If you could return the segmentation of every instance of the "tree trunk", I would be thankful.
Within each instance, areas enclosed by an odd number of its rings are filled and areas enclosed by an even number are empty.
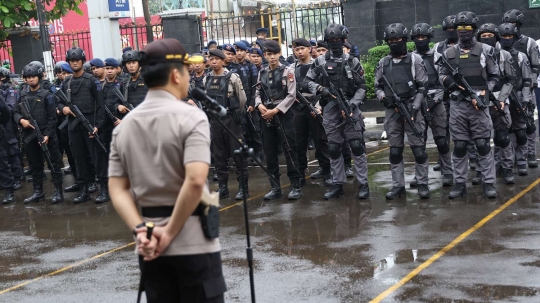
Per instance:
[[[153,38],[153,33],[151,21],[151,16],[149,10],[149,0],[142,0],[143,12],[145,21],[146,29],[147,43],[151,43],[154,39]]]

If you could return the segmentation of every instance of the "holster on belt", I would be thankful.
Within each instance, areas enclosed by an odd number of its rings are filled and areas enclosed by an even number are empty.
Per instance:
[[[201,203],[204,209],[201,215],[201,223],[202,229],[204,234],[207,239],[211,239],[218,238],[219,236],[220,217],[219,212],[219,196],[216,192],[210,193],[206,187],[205,187],[202,194]]]

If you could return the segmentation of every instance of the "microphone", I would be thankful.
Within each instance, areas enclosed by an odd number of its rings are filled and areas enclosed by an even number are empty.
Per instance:
[[[191,93],[194,98],[199,101],[202,102],[205,107],[210,110],[217,115],[217,116],[222,117],[226,116],[227,112],[228,111],[215,100],[206,95],[204,91],[199,88],[194,88],[192,89]]]

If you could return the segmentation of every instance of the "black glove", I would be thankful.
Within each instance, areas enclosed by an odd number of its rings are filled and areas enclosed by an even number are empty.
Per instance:
[[[419,109],[413,106],[410,113],[411,117],[416,120],[417,112],[418,114]]]
[[[395,108],[395,103],[393,99],[394,98],[387,97],[385,96],[382,101],[383,101],[384,106],[388,109],[392,109]]]
[[[330,99],[332,98],[332,94],[330,92],[327,88],[323,88],[321,91],[321,97],[326,99]]]
[[[446,88],[450,91],[453,91],[457,89],[458,88],[458,84],[451,76],[447,76],[444,80],[443,83]]]

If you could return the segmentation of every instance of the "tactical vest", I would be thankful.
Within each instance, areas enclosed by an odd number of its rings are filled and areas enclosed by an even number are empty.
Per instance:
[[[529,62],[532,62],[528,52],[528,42],[530,38],[526,36],[522,35],[522,37],[518,40],[516,40],[513,46],[515,50],[516,50],[525,54],[529,60]]]
[[[205,74],[201,75],[203,76],[197,77],[194,73],[191,78],[190,83],[191,88],[199,88],[203,90],[205,89],[205,87],[203,81]]]
[[[434,61],[434,54],[428,55],[426,54],[422,56],[422,57],[427,70],[428,81],[427,82],[427,89],[434,89],[440,86],[439,83],[438,78],[438,74],[435,68]]]
[[[303,82],[307,74],[307,73],[311,66],[311,64],[300,64],[298,61],[295,66],[295,71],[296,87],[297,93],[298,93],[302,92],[303,84]]]
[[[458,67],[458,70],[463,76],[472,89],[481,90],[487,88],[487,74],[484,67],[481,65],[482,43],[477,42],[468,53],[461,54],[458,46],[453,47],[448,50],[446,54],[449,62],[454,68]]]
[[[519,51],[515,49],[511,49],[513,50],[509,52],[512,55],[513,61],[512,65],[516,73],[515,78],[516,76],[516,81],[514,84],[514,90],[518,90],[522,88],[523,81],[522,76],[522,70],[520,66],[519,65]]]
[[[243,66],[237,63],[229,63],[229,65],[223,67],[225,68],[230,72],[235,73],[239,76],[241,81],[243,85],[246,96],[250,96],[251,88],[246,70]]]
[[[21,92],[20,95],[21,100],[26,100],[30,109],[31,116],[35,119],[38,124],[40,129],[46,128],[48,123],[47,110],[47,102],[46,97],[50,92],[41,87],[34,93],[26,91]],[[26,112],[22,111],[23,115],[27,120],[29,117],[23,114]]]
[[[124,87],[124,97],[127,98],[127,102],[131,104],[135,107],[141,104],[144,100],[148,91],[148,89],[145,84],[140,74],[136,81],[131,81],[131,76],[124,79],[123,83]]]
[[[285,98],[287,94],[287,86],[286,81],[288,80],[283,78],[283,74],[286,67],[284,64],[273,70],[265,69],[260,72],[260,80],[263,87],[270,101],[281,100]],[[269,101],[263,99],[263,103]],[[264,98],[263,93],[260,97]]]
[[[331,81],[336,87],[340,87],[344,93],[348,98],[352,98],[356,92],[357,88],[355,84],[354,78],[352,74],[352,66],[354,57],[350,56],[344,61],[346,54],[343,55],[342,60],[337,60],[334,58],[330,58],[330,52],[325,53],[325,62],[326,60],[325,68]],[[323,82],[322,86],[327,87],[329,86],[328,80],[323,76]]]
[[[409,99],[415,96],[416,92],[416,86],[414,78],[411,71],[412,67],[412,60],[410,52],[398,63],[394,63],[392,57],[388,56],[384,57],[384,67],[383,72],[384,76],[388,79],[393,88],[396,93],[400,98]],[[385,85],[384,90],[386,96],[391,96],[392,94],[389,88],[388,89]]]
[[[229,71],[226,75],[220,76],[208,75],[206,79],[206,91],[207,95],[217,101],[221,105],[229,110],[236,110],[240,108],[240,103],[238,97],[234,91],[230,97],[229,94],[229,87],[230,79],[233,73]]]
[[[95,78],[91,75],[85,72],[82,77],[77,77],[71,76],[67,81],[67,85],[63,87],[66,89],[66,94],[69,99],[69,91],[71,91],[71,102],[78,107],[83,114],[93,114],[94,110],[95,102],[92,96],[92,83]]]
[[[444,52],[448,47],[446,42],[440,42],[437,47],[436,51],[440,54],[444,54]]]

